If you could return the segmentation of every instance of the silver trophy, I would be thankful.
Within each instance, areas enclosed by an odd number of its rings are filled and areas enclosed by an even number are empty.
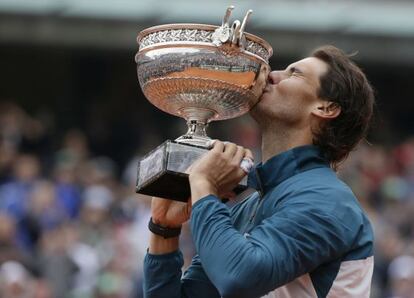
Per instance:
[[[143,30],[138,36],[139,50],[135,57],[139,82],[145,96],[156,107],[166,112],[184,118],[187,122],[188,132],[173,141],[168,140],[143,157],[139,162],[136,192],[186,202],[190,196],[190,188],[186,171],[190,165],[208,151],[210,138],[206,135],[206,128],[209,122],[237,117],[246,113],[257,103],[263,91],[270,68],[268,62],[272,54],[272,48],[266,41],[254,35],[245,32],[245,27],[252,10],[247,12],[242,22],[236,20],[230,25],[230,16],[234,7],[230,5],[225,14],[221,26],[198,24],[172,24],[156,26]],[[234,191],[239,192],[245,188],[245,180]]]

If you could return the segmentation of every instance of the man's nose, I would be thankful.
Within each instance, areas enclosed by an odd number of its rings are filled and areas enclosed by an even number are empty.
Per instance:
[[[271,71],[268,76],[268,80],[270,84],[277,84],[282,80],[284,79],[284,71]]]

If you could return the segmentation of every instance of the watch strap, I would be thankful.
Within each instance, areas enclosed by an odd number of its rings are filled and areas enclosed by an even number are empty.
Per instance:
[[[161,236],[166,239],[168,238],[172,238],[177,237],[180,235],[181,231],[181,227],[176,228],[172,228],[164,227],[160,225],[154,223],[151,216],[148,225],[148,227],[151,232],[157,235]]]

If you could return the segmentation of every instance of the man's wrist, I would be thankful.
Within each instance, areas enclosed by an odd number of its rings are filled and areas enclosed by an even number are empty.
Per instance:
[[[218,196],[218,191],[216,187],[211,182],[206,179],[202,177],[190,177],[190,181],[191,193],[192,204],[193,204],[197,201],[209,195],[213,195]]]
[[[166,239],[168,238],[172,238],[177,237],[180,235],[181,231],[181,225],[177,227],[170,227],[161,225],[151,217],[148,224],[148,227],[151,232]]]
[[[150,240],[150,244],[148,249],[148,253],[155,255],[160,255],[174,252],[178,250],[179,246],[179,237],[169,238],[166,239],[161,236],[151,233]]]

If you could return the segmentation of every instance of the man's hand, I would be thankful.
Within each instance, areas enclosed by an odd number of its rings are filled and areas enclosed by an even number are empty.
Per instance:
[[[174,228],[179,227],[190,218],[191,210],[191,199],[187,203],[165,199],[154,197],[153,196],[151,204],[151,210],[153,222],[164,227]]]
[[[164,227],[173,228],[179,227],[190,218],[191,210],[191,199],[187,203],[154,197],[153,196],[151,204],[151,213],[153,222]],[[154,254],[164,254],[176,251],[178,248],[178,237],[170,238],[166,239],[153,233],[151,233],[149,249],[149,253]]]
[[[216,139],[213,148],[205,155],[202,158],[192,165],[189,171],[189,179],[191,188],[192,202],[194,204],[198,200],[210,194],[219,196],[230,193],[247,173],[239,166],[243,158],[248,158],[253,160],[253,156],[251,151],[240,146],[238,146],[232,143],[224,143]]]
[[[162,226],[172,228],[179,227],[190,218],[191,210],[191,205],[204,196],[211,194],[219,196],[230,193],[247,173],[240,168],[240,164],[243,158],[248,158],[253,160],[253,156],[250,150],[244,148],[231,143],[224,143],[219,141],[215,141],[214,146],[210,151],[190,167],[189,174],[192,198],[187,203],[159,198],[152,198],[151,210],[153,222]],[[178,237],[174,238],[165,239],[155,234],[151,234],[149,250],[150,254],[164,254],[178,250]]]

